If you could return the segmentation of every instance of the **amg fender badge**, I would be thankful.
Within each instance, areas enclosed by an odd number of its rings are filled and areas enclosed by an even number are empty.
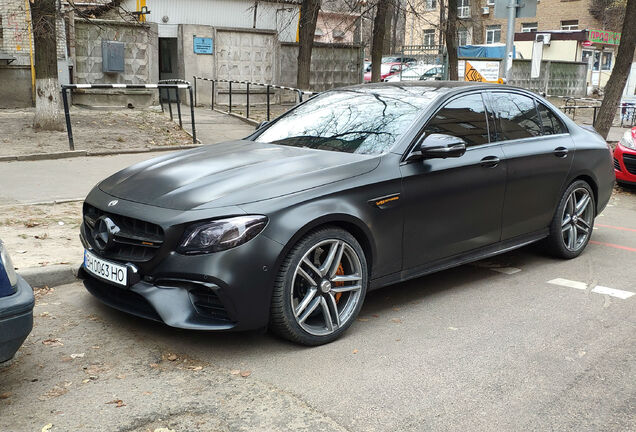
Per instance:
[[[369,200],[369,204],[380,209],[385,209],[393,207],[396,205],[400,198],[400,194],[398,193],[385,196],[376,198]]]

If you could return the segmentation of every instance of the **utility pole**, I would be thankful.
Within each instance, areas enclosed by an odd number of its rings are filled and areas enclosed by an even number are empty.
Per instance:
[[[507,83],[510,79],[513,60],[514,39],[515,25],[515,20],[517,12],[517,0],[509,0],[507,8],[507,21],[506,44],[505,71],[504,76]]]

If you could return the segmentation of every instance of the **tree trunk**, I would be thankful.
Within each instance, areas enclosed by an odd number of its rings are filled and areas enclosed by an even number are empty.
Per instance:
[[[371,82],[379,82],[381,79],[381,68],[384,40],[386,32],[386,17],[389,4],[393,0],[379,0],[376,7],[376,12],[373,29],[371,54],[372,68],[372,73]]]
[[[471,38],[471,44],[484,44],[484,38],[483,23],[481,9],[481,0],[470,0],[471,16],[472,25]],[[493,5],[489,7],[494,8]]]
[[[457,15],[458,11],[457,4],[457,0],[448,0],[448,16],[446,24],[446,38],[445,36],[449,67],[448,75],[450,80],[458,80],[458,59],[456,42],[457,40],[457,22],[458,20]]]
[[[304,90],[308,90],[310,86],[311,56],[318,15],[321,5],[321,0],[303,0],[301,6],[299,24],[299,43],[298,60],[297,83],[297,87]]]
[[[397,34],[399,23],[401,10],[400,3],[399,1],[395,4],[392,23],[391,30],[392,35],[391,38],[391,53],[397,53],[399,48],[398,45],[398,34]]]
[[[31,5],[31,15],[34,39],[35,55],[36,95],[36,106],[33,126],[35,130],[51,130],[64,131],[64,125],[61,107],[60,86],[58,81],[57,66],[56,31],[56,0],[35,0]]]
[[[393,42],[392,41],[392,35],[394,6],[393,2],[389,2],[387,8],[385,20],[385,34],[383,46],[383,54],[393,54],[392,47]]]
[[[636,27],[634,24],[636,21],[636,0],[627,0],[626,11],[623,23],[622,30],[621,39],[613,70],[605,87],[604,96],[596,121],[595,127],[599,134],[606,139],[615,116],[617,112],[617,108],[628,77],[636,46]]]

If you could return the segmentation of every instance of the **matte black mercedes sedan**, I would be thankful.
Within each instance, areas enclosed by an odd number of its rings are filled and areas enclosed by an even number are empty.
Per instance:
[[[127,168],[100,183],[86,198],[81,236],[86,251],[82,268],[87,289],[102,301],[118,309],[180,328],[208,330],[239,330],[267,328],[300,344],[317,345],[336,339],[353,323],[361,308],[367,291],[501,253],[543,239],[547,250],[563,259],[579,256],[590,239],[595,217],[609,201],[614,181],[610,150],[600,136],[576,125],[547,101],[528,91],[500,85],[481,85],[438,81],[354,86],[321,93],[257,130],[244,140],[217,144],[159,157]]]

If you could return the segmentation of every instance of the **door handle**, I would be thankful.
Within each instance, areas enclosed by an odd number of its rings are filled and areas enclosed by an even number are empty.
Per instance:
[[[567,148],[563,147],[556,147],[558,148],[554,149],[554,155],[558,157],[563,158],[567,157],[567,155],[569,151]]]
[[[498,157],[494,156],[488,156],[481,159],[480,163],[482,167],[490,168],[494,168],[495,167],[499,164],[500,160]]]

